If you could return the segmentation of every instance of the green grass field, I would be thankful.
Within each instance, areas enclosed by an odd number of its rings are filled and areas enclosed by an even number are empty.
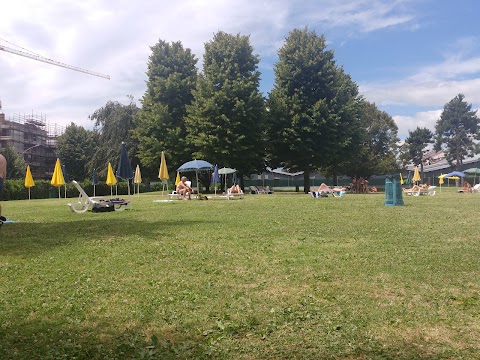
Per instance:
[[[474,359],[480,356],[480,194],[458,194],[452,189],[443,189],[441,194],[430,197],[404,197],[404,207],[384,207],[384,194],[348,195],[344,198],[314,198],[301,194],[247,195],[244,200],[181,201],[174,203],[153,203],[161,194],[146,194],[132,198],[134,209],[122,212],[77,214],[69,211],[65,199],[2,202],[4,215],[19,222],[0,227],[0,359],[167,359],[171,358],[268,359],[296,358],[401,359]]]

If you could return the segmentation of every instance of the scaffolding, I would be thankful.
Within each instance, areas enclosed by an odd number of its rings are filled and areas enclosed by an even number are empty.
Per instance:
[[[47,123],[46,114],[35,114],[15,114],[7,119],[3,113],[0,113],[0,149],[5,148],[8,144],[14,148],[24,159],[31,169],[33,177],[39,179],[47,179],[51,177],[55,165],[56,157],[56,140],[58,136],[64,133],[65,128],[57,124],[51,124]]]

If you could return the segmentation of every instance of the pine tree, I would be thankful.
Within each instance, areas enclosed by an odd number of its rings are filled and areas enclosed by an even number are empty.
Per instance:
[[[459,169],[463,163],[463,159],[467,156],[473,156],[478,150],[474,139],[477,139],[479,135],[479,120],[476,115],[476,111],[471,111],[472,105],[464,101],[464,94],[459,94],[448,103],[445,106],[440,118],[436,124],[436,143],[435,147],[438,151],[444,145],[446,158],[449,164]]]

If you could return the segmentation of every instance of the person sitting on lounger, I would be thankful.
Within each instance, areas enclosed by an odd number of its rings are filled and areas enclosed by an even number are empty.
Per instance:
[[[463,186],[463,191],[464,193],[471,192],[471,185],[468,183],[470,182],[464,181]]]
[[[181,179],[181,180],[177,185],[176,189],[177,193],[181,195],[182,199],[186,200],[187,194],[188,196],[188,200],[192,199],[191,198],[191,195],[193,191],[191,187],[189,187],[186,183],[187,179],[184,175]]]
[[[239,185],[235,184],[230,188],[230,193],[241,193],[241,189],[240,189]]]

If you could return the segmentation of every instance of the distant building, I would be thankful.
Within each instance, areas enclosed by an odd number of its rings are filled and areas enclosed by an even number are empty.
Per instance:
[[[12,117],[7,119],[4,113],[2,113],[0,107],[0,150],[4,148],[9,144],[25,159],[26,163],[30,166],[34,179],[47,179],[51,178],[55,164],[56,158],[56,140],[57,136],[64,132],[64,128],[56,125],[48,125],[46,121],[46,116],[34,114],[30,115],[22,115],[16,114]]]

